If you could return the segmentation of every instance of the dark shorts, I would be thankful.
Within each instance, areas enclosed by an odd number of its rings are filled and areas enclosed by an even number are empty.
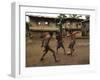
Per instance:
[[[63,43],[58,43],[57,46],[57,48],[61,48],[60,47],[64,48],[64,47]]]
[[[47,46],[44,46],[44,48],[43,52],[44,52],[48,53],[46,52],[50,51],[54,53],[54,51],[49,45],[45,45]]]
[[[73,48],[75,44],[75,40],[72,40],[69,45],[69,46],[67,47],[72,49]]]
[[[44,47],[44,51],[48,51],[49,47],[50,49],[49,45],[45,45]]]

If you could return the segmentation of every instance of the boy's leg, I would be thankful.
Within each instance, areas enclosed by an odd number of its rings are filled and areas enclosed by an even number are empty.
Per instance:
[[[69,49],[71,50],[70,53],[71,51],[70,55],[72,56],[73,52],[73,49]]]
[[[66,52],[64,46],[62,44],[62,47],[64,51],[64,55],[66,55]]]
[[[56,53],[58,54],[58,48],[59,50],[58,46],[56,50],[57,52]]]
[[[58,46],[60,46],[58,42],[57,45],[56,51],[57,51],[56,53],[58,54],[58,49],[61,48]]]
[[[43,60],[45,55],[47,54],[48,50],[49,49],[45,49],[44,53],[41,58],[40,61],[42,61]]]
[[[55,62],[59,62],[58,61],[56,58],[55,51],[49,47],[48,49],[53,53],[53,55]]]
[[[71,48],[68,49],[70,50],[67,55],[72,55],[72,53],[73,53]]]
[[[64,51],[64,55],[66,55],[65,47],[64,49],[63,47]]]
[[[74,51],[74,49],[73,48],[70,48],[70,54],[67,54],[72,56]]]
[[[70,52],[71,53],[67,55],[71,55],[71,57],[74,51],[74,49],[75,41],[71,41],[73,42],[70,42],[69,46]]]
[[[71,49],[71,57],[74,51],[74,49],[75,41],[73,41]]]
[[[72,49],[71,52],[72,50],[71,57],[74,51],[73,47]]]

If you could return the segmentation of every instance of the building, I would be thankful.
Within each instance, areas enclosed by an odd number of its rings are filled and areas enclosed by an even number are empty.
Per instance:
[[[59,28],[59,26],[57,26],[57,24],[59,20],[56,18],[50,17],[36,16],[29,16],[30,20],[30,22],[33,28],[34,27],[35,28],[36,26],[37,29],[42,28],[44,28],[45,31],[45,28],[49,28],[47,29],[51,28],[56,29],[54,28]],[[64,23],[63,28],[66,29],[75,29],[73,30],[77,29],[75,30],[81,29],[81,25],[82,27],[81,22],[82,21],[84,20],[82,19],[78,19],[68,18],[64,20]]]
[[[29,16],[30,22],[29,23],[31,24],[30,29],[31,31],[36,32],[50,31],[55,32],[59,30],[59,26],[57,25],[59,21],[57,18],[51,17],[37,16]],[[88,22],[87,22],[82,19],[70,18],[66,18],[64,21],[63,28],[66,32],[70,29],[76,31],[80,31],[79,36],[80,34],[80,36],[84,34],[84,31],[85,29],[85,32],[87,32],[87,29],[86,29],[88,26],[88,29],[89,31],[89,28]],[[87,24],[86,26],[87,26],[87,27],[86,27],[82,25],[84,25]],[[85,33],[86,34],[88,33]]]
[[[90,24],[88,23],[90,23],[89,18],[88,20],[82,21],[82,26],[81,30],[82,32],[82,36],[89,36],[89,31],[90,27],[89,29]]]

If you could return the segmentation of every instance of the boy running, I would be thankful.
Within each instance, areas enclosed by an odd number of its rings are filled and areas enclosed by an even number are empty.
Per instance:
[[[41,58],[40,61],[42,61],[43,60],[45,55],[46,55],[48,51],[50,51],[54,54],[53,55],[55,62],[59,62],[58,61],[56,58],[55,51],[54,50],[50,48],[49,43],[50,43],[51,35],[51,34],[47,32],[43,34],[45,36],[43,38],[41,47],[45,48],[44,49],[43,51],[44,53]]]

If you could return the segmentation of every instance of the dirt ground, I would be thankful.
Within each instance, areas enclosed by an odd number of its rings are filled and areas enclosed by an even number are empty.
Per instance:
[[[60,62],[55,62],[51,52],[48,52],[46,56],[45,56],[43,61],[40,61],[40,59],[43,54],[42,50],[43,52],[43,49],[41,47],[41,39],[27,39],[26,42],[26,67],[30,67],[41,66],[50,66],[65,65],[76,65],[89,64],[89,40],[87,39],[78,39],[76,40],[75,51],[73,55],[73,56],[64,55],[63,49],[61,48],[60,47],[59,52],[60,53],[56,54],[57,58],[59,61]],[[52,39],[50,42],[50,45],[53,50],[55,50],[56,53],[56,39]],[[65,37],[64,42],[64,46],[66,50],[66,55],[69,50],[68,47],[69,43],[69,39],[66,39]]]

